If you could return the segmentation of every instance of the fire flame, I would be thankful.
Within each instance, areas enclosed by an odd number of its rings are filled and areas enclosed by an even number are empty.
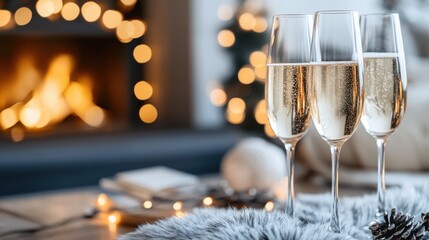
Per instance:
[[[21,59],[18,63],[18,67],[15,81],[9,86],[7,86],[8,92],[4,92],[0,104],[10,106],[0,111],[0,124],[3,129],[9,129],[20,123],[27,129],[40,129],[57,124],[70,115],[75,115],[88,125],[92,127],[99,127],[104,123],[106,115],[104,110],[94,103],[92,92],[92,80],[90,76],[86,75],[79,76],[76,80],[71,78],[74,66],[74,62],[71,55],[61,54],[55,57],[50,63],[46,73],[43,77],[41,73],[36,69],[32,60],[28,58]]]

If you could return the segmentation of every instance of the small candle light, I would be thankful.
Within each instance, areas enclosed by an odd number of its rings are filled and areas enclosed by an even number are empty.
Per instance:
[[[110,202],[109,198],[106,194],[102,193],[98,195],[97,202],[97,208],[101,211],[108,211],[110,207]]]
[[[181,210],[183,207],[183,203],[180,201],[178,201],[173,204],[173,209],[177,211]]]
[[[121,221],[121,214],[118,212],[114,212],[110,214],[109,215],[107,218],[107,222],[110,224],[118,225]]]
[[[151,201],[147,200],[148,201],[143,202],[143,206],[145,209],[149,209],[152,208],[153,205]]]
[[[271,201],[269,201],[265,204],[264,209],[267,211],[272,211],[274,208],[274,203]]]
[[[183,210],[179,210],[175,212],[175,216],[179,218],[182,218],[186,216],[186,212],[182,211]]]
[[[202,201],[205,206],[211,206],[213,203],[213,198],[209,196],[206,197],[202,200],[204,201]]]

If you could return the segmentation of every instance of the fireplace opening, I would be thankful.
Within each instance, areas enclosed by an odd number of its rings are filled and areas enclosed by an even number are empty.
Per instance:
[[[49,134],[103,131],[125,129],[133,123],[130,115],[132,88],[130,62],[126,47],[113,37],[58,36],[3,36],[0,45],[0,109],[0,124],[6,136],[14,141],[19,141],[26,137]]]

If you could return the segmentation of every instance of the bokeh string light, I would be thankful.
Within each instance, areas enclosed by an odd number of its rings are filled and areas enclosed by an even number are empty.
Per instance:
[[[123,43],[128,43],[143,36],[147,31],[147,23],[141,19],[132,19],[128,20],[124,19],[124,14],[121,10],[129,11],[136,6],[138,0],[117,0],[119,4],[119,9],[104,9],[103,1],[84,1],[82,2],[57,0],[36,0],[34,7],[35,11],[40,17],[55,21],[59,18],[54,16],[60,16],[66,21],[73,21],[78,20],[80,14],[83,19],[89,23],[100,22],[105,29],[114,31],[119,41]],[[41,128],[41,122],[50,122],[40,118],[44,116],[37,107],[31,106],[26,106],[19,112],[14,112],[11,110],[1,112],[0,121],[2,128],[7,129],[12,129],[18,121],[22,121],[23,125],[29,128]],[[32,20],[34,16],[30,7],[22,6],[13,13],[6,9],[0,9],[0,29],[9,29],[15,25],[20,26],[28,25]],[[82,118],[89,126],[99,126],[104,120],[104,110],[95,106],[85,113]],[[136,46],[133,52],[134,59],[137,63],[142,64],[149,62],[153,54],[152,49],[146,44],[141,44]],[[158,112],[155,106],[151,104],[143,104],[139,112],[139,117],[143,123],[152,123],[158,118]],[[138,100],[145,101],[149,100],[153,94],[153,90],[151,86],[148,82],[139,82],[135,85],[134,92],[135,96]],[[232,9],[226,8],[223,12],[224,19],[232,17]]]

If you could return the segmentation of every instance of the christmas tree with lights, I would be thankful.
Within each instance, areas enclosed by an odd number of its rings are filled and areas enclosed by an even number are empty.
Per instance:
[[[266,13],[262,1],[248,0],[242,0],[234,13],[232,7],[223,5],[219,8],[218,15],[220,19],[226,21],[227,25],[218,33],[218,39],[219,45],[227,51],[232,60],[232,71],[225,78],[223,82],[223,88],[214,89],[211,94],[212,102],[218,106],[224,106],[226,120],[231,124],[240,125],[246,129],[257,130],[264,128],[267,135],[272,135],[272,131],[269,125],[265,107],[264,94],[264,84],[266,76],[266,64],[268,48],[268,24],[266,18]]]

